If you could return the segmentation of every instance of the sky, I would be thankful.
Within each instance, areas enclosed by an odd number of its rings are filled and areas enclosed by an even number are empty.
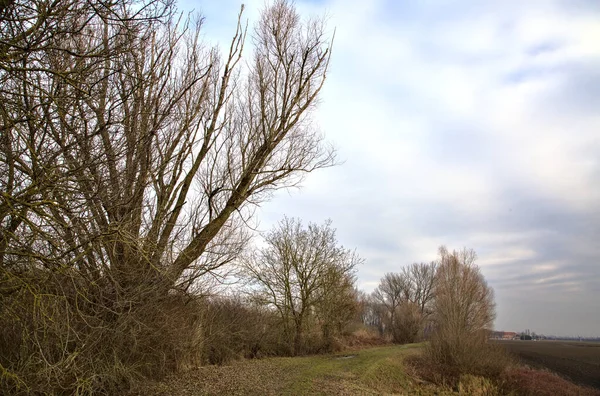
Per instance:
[[[328,15],[328,28],[336,33],[330,70],[314,118],[329,142],[333,143],[343,164],[310,174],[299,189],[279,192],[258,210],[261,230],[267,230],[285,215],[319,223],[331,218],[341,244],[355,250],[366,261],[358,270],[358,287],[370,293],[386,272],[396,272],[409,263],[434,261],[440,244],[452,249],[471,248],[478,253],[478,264],[489,285],[495,290],[497,309],[496,329],[559,335],[600,336],[600,2],[593,0],[464,1],[434,0],[315,0],[295,2],[302,17]],[[183,0],[180,9],[199,11],[205,18],[204,37],[208,42],[226,44],[234,31],[241,1]],[[252,26],[266,3],[262,0],[245,1],[245,16]]]

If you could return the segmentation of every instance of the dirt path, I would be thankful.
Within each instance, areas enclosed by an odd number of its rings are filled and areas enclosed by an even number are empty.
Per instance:
[[[139,389],[133,394],[140,395],[150,394],[155,395],[193,396],[202,395],[378,395],[385,394],[438,395],[445,394],[438,388],[425,386],[407,374],[403,366],[404,358],[419,351],[420,345],[413,344],[404,346],[389,346],[373,348],[339,354],[289,358],[269,358],[257,360],[240,360],[228,366],[213,366],[201,367],[183,374],[179,374],[160,383],[149,384],[143,389]]]

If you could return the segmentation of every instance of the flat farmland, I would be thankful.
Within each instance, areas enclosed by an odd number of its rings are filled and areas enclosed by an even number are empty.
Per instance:
[[[535,368],[546,368],[569,379],[575,383],[600,389],[600,343],[595,343],[560,341],[496,341],[501,345],[505,346],[508,351],[519,358],[521,362]]]

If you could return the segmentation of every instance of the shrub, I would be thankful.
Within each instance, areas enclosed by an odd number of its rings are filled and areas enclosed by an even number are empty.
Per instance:
[[[437,371],[441,375],[453,383],[463,374],[469,374],[487,377],[488,378],[498,378],[503,371],[512,364],[512,360],[506,351],[501,348],[500,346],[488,343],[484,333],[469,335],[463,337],[449,338],[443,333],[437,332],[432,338],[429,344],[426,346],[424,356]]]
[[[272,312],[266,309],[246,303],[237,297],[218,297],[205,300],[202,319],[202,364],[225,364],[233,360],[241,358],[256,358],[273,355],[287,355],[291,352],[288,347],[283,341],[283,337],[278,321],[278,317]]]
[[[424,355],[426,371],[437,382],[446,382],[456,387],[461,376],[467,374],[495,379],[510,365],[511,361],[506,352],[498,346],[489,344],[487,328],[492,322],[495,316],[493,290],[489,288],[479,269],[475,264],[476,255],[473,250],[465,249],[449,253],[445,247],[440,247],[441,262],[437,269],[434,289],[433,314],[432,320],[433,331],[430,342],[426,348]]]
[[[388,343],[384,338],[380,336],[378,329],[372,327],[364,326],[360,327],[353,332],[349,334],[344,336],[343,340],[344,344],[347,348],[361,348],[366,347],[379,346],[384,345]]]
[[[430,342],[426,345],[422,354],[409,357],[407,361],[417,376],[427,381],[452,387],[458,391],[462,380],[463,388],[470,385],[471,377],[480,377],[493,381],[497,381],[505,370],[513,365],[513,361],[509,354],[498,345],[487,343],[485,337],[464,337],[463,339],[453,340],[446,339],[438,332],[432,338]]]
[[[0,312],[2,323],[0,327],[0,394],[34,393],[61,394],[116,393],[122,391],[144,376],[159,378],[168,371],[193,364],[197,358],[194,354],[199,341],[197,332],[198,306],[195,300],[183,294],[160,295],[144,288],[129,294],[129,299],[106,293],[110,288],[110,280],[101,278],[94,284],[85,283],[77,272],[66,270],[50,276],[40,271],[23,272],[13,279],[28,285],[2,297]]]
[[[403,303],[396,310],[396,319],[392,325],[392,338],[395,343],[405,344],[406,343],[412,343],[420,340],[422,336],[423,317],[417,305],[412,303]]]

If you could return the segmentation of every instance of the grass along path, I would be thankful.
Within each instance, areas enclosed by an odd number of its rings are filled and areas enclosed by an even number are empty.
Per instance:
[[[138,390],[139,394],[173,395],[177,396],[214,395],[373,395],[389,394],[439,395],[452,393],[435,386],[422,384],[408,374],[403,363],[404,358],[412,354],[420,352],[421,344],[409,344],[411,345],[379,347],[336,354],[289,358],[268,358],[257,360],[240,360],[228,366],[211,366],[203,367],[172,377],[161,383],[150,384],[142,389]]]

